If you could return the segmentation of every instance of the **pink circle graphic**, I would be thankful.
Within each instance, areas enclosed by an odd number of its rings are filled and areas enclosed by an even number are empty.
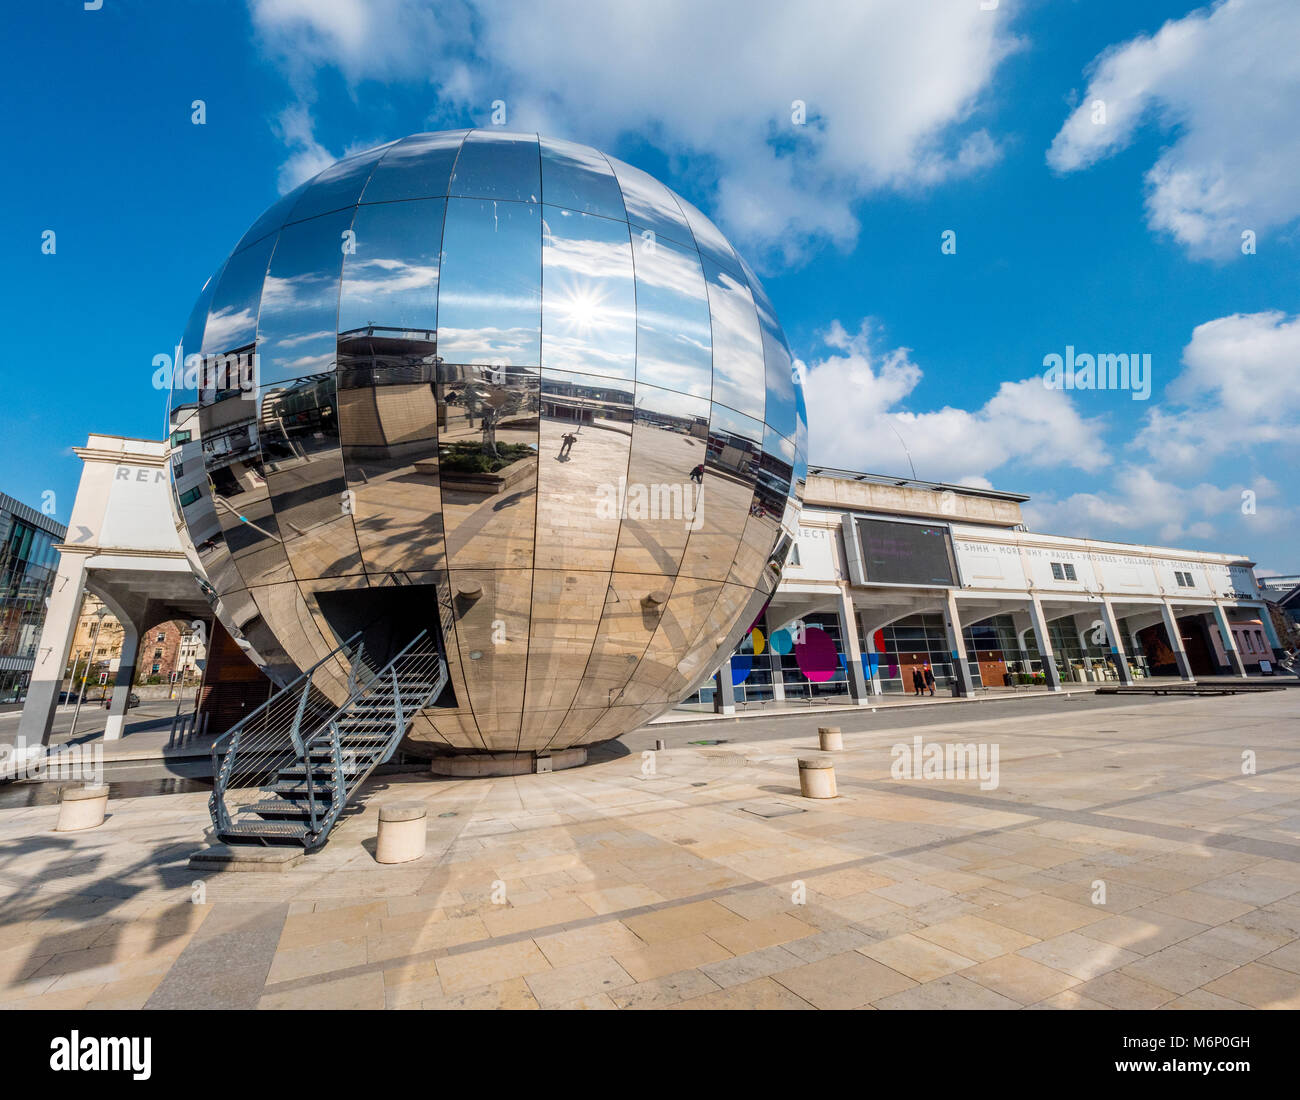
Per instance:
[[[822,629],[815,627],[807,627],[804,632],[804,641],[795,644],[795,654],[799,669],[811,682],[824,682],[830,680],[838,666],[838,655],[832,638]]]

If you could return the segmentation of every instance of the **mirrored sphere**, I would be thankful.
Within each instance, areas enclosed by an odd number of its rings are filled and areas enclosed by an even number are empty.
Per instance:
[[[737,644],[773,592],[795,531],[806,464],[806,418],[801,388],[782,329],[755,274],[702,212],[648,174],[588,147],[529,134],[476,130],[419,134],[345,158],[279,200],[255,222],[204,288],[184,330],[171,398],[173,501],[186,551],[223,625],[270,678],[284,684],[360,631],[373,661],[391,654],[423,628],[435,638],[448,665],[448,688],[414,720],[406,746],[428,751],[537,752],[607,740],[635,728],[693,692]],[[321,683],[343,698],[345,669]]]

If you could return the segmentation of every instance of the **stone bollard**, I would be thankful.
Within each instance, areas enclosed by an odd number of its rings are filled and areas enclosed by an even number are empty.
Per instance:
[[[843,749],[842,733],[840,727],[818,727],[821,752],[838,751]]]
[[[829,757],[798,758],[800,788],[802,796],[810,798],[828,799],[837,797],[837,790],[833,764]]]
[[[407,802],[390,804],[380,808],[376,856],[376,861],[382,864],[403,863],[419,859],[425,854],[427,807],[422,803]]]
[[[663,739],[656,739],[655,747],[656,751],[666,751],[666,741]]]
[[[74,788],[63,788],[60,793],[60,805],[56,831],[77,831],[96,827],[102,824],[105,818],[108,796],[108,786]]]

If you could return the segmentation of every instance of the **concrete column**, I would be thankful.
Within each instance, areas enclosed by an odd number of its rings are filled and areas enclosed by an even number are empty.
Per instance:
[[[1074,625],[1077,639],[1081,648],[1082,652],[1085,669],[1091,673],[1093,670],[1093,666],[1092,659],[1089,652],[1089,642],[1087,628],[1080,626],[1079,619],[1077,615],[1071,619]]]
[[[1273,650],[1275,659],[1282,648],[1267,605],[1260,605],[1259,610],[1262,626],[1265,636]]]
[[[49,600],[24,707],[20,719],[17,735],[27,746],[48,745],[51,727],[85,591],[87,554],[61,550],[58,571]]]
[[[771,645],[771,639],[773,631],[767,631],[767,648],[766,652],[770,670],[774,701],[784,701],[785,697],[784,684],[782,669],[782,658]]]
[[[122,621],[123,633],[121,656],[114,683],[107,720],[103,736],[105,741],[120,739],[123,735],[123,729],[128,709],[129,696],[134,676],[141,631],[133,621]]]
[[[871,659],[871,681],[870,685],[873,695],[882,695],[879,670],[879,654],[875,647],[874,633],[863,620],[863,634],[865,650]]]
[[[1101,604],[1104,624],[1108,639],[1110,651],[1115,661],[1117,671],[1120,681],[1124,684],[1131,684],[1133,680],[1122,639],[1122,635],[1112,606],[1108,600],[1103,600]]]
[[[730,655],[715,675],[715,693],[713,703],[714,712],[726,715],[733,715],[735,711],[735,698]]]
[[[1039,599],[1036,594],[1031,593],[1029,608],[1036,643],[1049,691],[1061,691],[1060,677],[1056,664],[1049,631]]]
[[[1246,672],[1244,664],[1237,648],[1226,611],[1222,604],[1215,602],[1214,614],[1220,637],[1221,644],[1228,659],[1230,669],[1235,675],[1245,678]]]
[[[863,672],[859,634],[858,617],[855,611],[851,595],[846,589],[841,589],[837,608],[841,637],[844,644],[848,683],[851,698],[858,705],[866,705],[870,702]]]
[[[1181,635],[1172,606],[1168,601],[1162,601],[1161,607],[1163,621],[1168,638],[1169,645],[1173,652],[1181,678],[1189,682],[1195,682],[1188,659],[1184,650]]]
[[[943,610],[949,648],[953,660],[959,695],[969,697],[974,696],[974,687],[968,666],[961,622],[954,590],[950,589],[946,591],[946,601]]]

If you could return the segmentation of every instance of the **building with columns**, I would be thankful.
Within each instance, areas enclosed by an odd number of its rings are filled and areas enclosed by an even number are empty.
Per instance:
[[[1067,683],[1257,673],[1277,660],[1279,643],[1250,560],[1238,555],[1125,544],[1029,532],[1020,513],[1024,495],[816,467],[809,469],[798,536],[775,594],[750,634],[709,685],[687,702],[708,703],[725,712],[737,702],[842,696],[866,705],[876,695],[911,692],[913,671],[933,674],[935,690],[967,695],[1031,685],[1057,690]],[[217,733],[268,696],[272,686],[217,624],[179,540],[168,497],[167,458],[175,453],[176,491],[182,502],[203,472],[198,441],[181,425],[169,441],[94,435],[76,452],[84,467],[67,534],[55,548],[59,554],[19,732],[29,746],[44,742],[74,650],[83,595],[100,599],[123,628],[105,737],[120,738],[136,668],[152,669],[164,623],[204,624],[179,642],[192,673],[206,639],[212,642],[201,709],[210,713]]]
[[[936,690],[962,695],[1034,684],[1055,691],[1068,683],[1247,674],[1273,658],[1279,644],[1250,561],[1237,555],[1083,539],[1027,531],[1021,513],[1022,495],[813,466],[809,471],[799,535],[778,589],[755,629],[719,674],[695,699],[725,712],[739,699],[747,702],[841,695],[866,704],[874,695],[912,692],[914,671],[933,673]]]

